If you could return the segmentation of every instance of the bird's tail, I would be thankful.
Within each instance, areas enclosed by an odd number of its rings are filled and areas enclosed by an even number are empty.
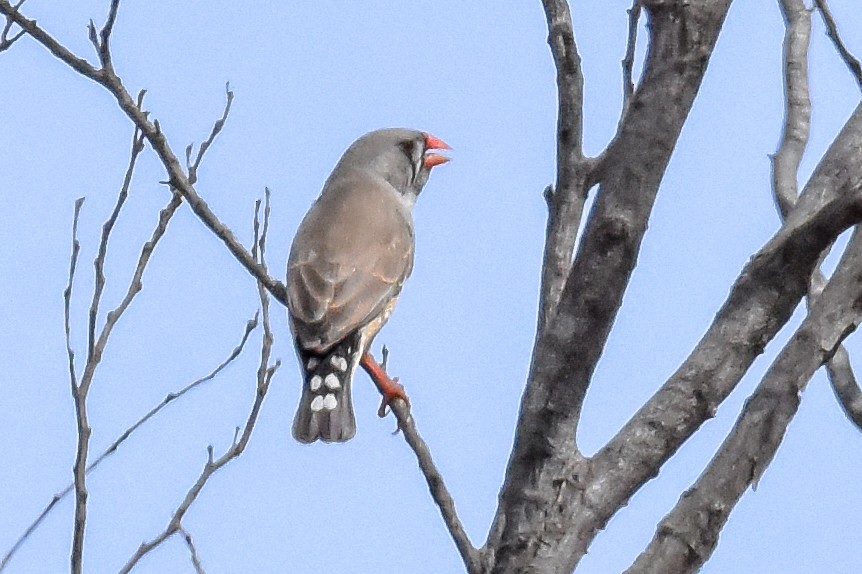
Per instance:
[[[346,442],[355,436],[355,418],[352,404],[351,387],[353,376],[359,362],[360,355],[356,349],[358,341],[351,337],[343,341],[323,355],[317,355],[300,351],[300,358],[304,375],[304,383],[300,403],[294,419],[292,431],[294,437],[298,442],[311,443],[319,439],[328,442]]]

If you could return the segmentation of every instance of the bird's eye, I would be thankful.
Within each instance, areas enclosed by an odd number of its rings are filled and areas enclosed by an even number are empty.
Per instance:
[[[424,153],[421,143],[414,140],[408,140],[401,142],[400,147],[407,157],[411,166],[412,176],[413,180],[417,177],[422,165],[422,157]]]

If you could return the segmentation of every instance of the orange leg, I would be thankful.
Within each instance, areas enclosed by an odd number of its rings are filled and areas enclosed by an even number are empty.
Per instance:
[[[378,416],[384,417],[386,413],[386,408],[395,399],[401,399],[409,406],[410,402],[402,385],[398,383],[398,378],[390,378],[383,367],[378,363],[368,351],[360,359],[360,364],[370,377],[377,387],[379,391],[383,396],[381,405],[378,411]]]

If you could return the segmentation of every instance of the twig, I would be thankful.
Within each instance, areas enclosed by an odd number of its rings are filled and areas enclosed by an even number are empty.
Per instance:
[[[206,152],[212,144],[217,136],[222,130],[227,120],[231,107],[234,95],[230,88],[229,82],[225,84],[226,102],[221,118],[215,122],[209,136],[200,146],[196,155],[194,162],[190,161],[193,148],[193,144],[189,144],[186,149],[186,162],[189,184],[192,185],[197,182],[197,174],[202,160]]]
[[[177,508],[166,528],[153,539],[142,543],[119,572],[126,574],[148,553],[160,545],[183,528],[182,520],[213,474],[243,453],[250,439],[273,376],[282,363],[278,360],[270,367],[269,362],[271,354],[273,339],[269,321],[269,297],[266,288],[258,282],[261,305],[261,313],[263,328],[261,351],[261,359],[257,374],[256,396],[241,433],[235,434],[231,447],[218,459],[214,459],[214,448],[210,445],[207,450],[207,460],[195,484],[190,488],[181,504]],[[254,223],[255,241],[253,249],[256,261],[266,270],[264,258],[265,238],[259,234],[258,201]],[[268,230],[269,194],[267,189],[264,228]]]
[[[426,480],[433,499],[440,511],[446,526],[470,574],[479,574],[483,571],[480,564],[479,552],[472,544],[457,514],[454,501],[445,484],[442,476],[433,462],[430,451],[417,429],[408,404],[400,398],[396,398],[388,403],[398,422],[398,427],[403,433],[406,441],[415,454],[421,471]],[[387,377],[384,366],[377,363],[368,352],[363,359],[363,366],[380,392],[384,395],[384,388],[381,384],[381,379]],[[384,364],[388,362],[389,353],[388,348],[384,347]]]
[[[240,355],[252,331],[257,327],[259,314],[257,312],[254,317],[246,323],[245,330],[240,342],[222,362],[208,374],[190,383],[178,391],[170,393],[158,404],[127,429],[104,451],[88,465],[86,471],[88,475],[104,460],[114,453],[133,433],[167,406],[177,400],[190,391],[213,379],[224,369]],[[70,484],[65,489],[54,495],[49,503],[7,552],[0,561],[0,572],[2,572],[6,565],[21,546],[38,527],[53,508],[73,490],[75,484]]]
[[[99,246],[97,256],[94,262],[95,272],[95,283],[89,315],[88,344],[88,360],[92,360],[95,351],[96,337],[96,325],[98,318],[98,311],[106,280],[104,273],[104,268],[109,238],[123,206],[128,196],[128,193],[138,156],[144,150],[144,138],[136,127],[132,140],[131,155],[114,209],[108,219],[103,225],[101,240]],[[141,91],[138,102],[140,106],[144,93]]]
[[[74,206],[74,210],[72,232],[72,248],[71,253],[67,287],[64,291],[64,326],[70,378],[73,389],[78,387],[77,377],[74,362],[75,354],[71,344],[71,298],[74,280],[80,249],[80,244],[77,238],[77,231],[80,211],[86,198],[82,197],[76,200]]]
[[[79,385],[73,384],[72,391],[75,405],[78,436],[74,469],[74,480],[76,496],[75,519],[71,557],[73,574],[80,574],[82,566],[83,540],[85,531],[87,494],[86,486],[87,464],[91,431],[87,414],[87,396],[97,368],[100,363],[111,332],[136,295],[142,288],[142,277],[151,254],[156,245],[167,229],[167,225],[181,202],[179,196],[175,193],[168,205],[160,214],[159,222],[150,240],[144,246],[126,296],[117,308],[107,314],[105,324],[97,340],[95,336],[95,324],[104,284],[103,266],[109,237],[127,195],[136,160],[143,144],[137,127],[134,132],[131,158],[115,208],[104,226],[98,254],[95,263],[96,283],[93,300],[90,309],[88,357]],[[143,97],[143,91],[139,96],[139,102]]]
[[[233,233],[215,214],[197,192],[176,157],[157,120],[150,121],[146,112],[138,107],[110,65],[105,65],[99,69],[72,53],[33,21],[24,17],[6,0],[0,0],[0,12],[18,25],[30,36],[45,47],[55,56],[80,74],[103,86],[115,97],[121,109],[144,135],[166,169],[168,176],[167,183],[186,200],[194,213],[225,245],[234,256],[279,302],[286,305],[286,292],[284,284],[270,276],[237,239]],[[111,60],[107,42],[103,41],[99,44],[109,64]]]
[[[14,21],[7,16],[5,24],[0,35],[0,52],[7,50],[9,48],[26,33],[23,29],[19,31],[11,37],[8,36],[14,23]],[[27,0],[20,0],[13,6],[16,11]]]
[[[72,291],[80,246],[77,237],[77,232],[80,210],[83,204],[84,198],[79,198],[75,203],[72,236],[72,252],[70,264],[69,279],[64,295],[64,311],[66,342],[69,365],[71,390],[76,410],[76,421],[78,432],[78,439],[77,456],[74,468],[74,484],[76,493],[72,551],[70,559],[72,574],[80,574],[82,566],[83,538],[85,530],[87,495],[84,473],[80,464],[82,460],[86,461],[86,450],[88,443],[90,431],[87,421],[86,410],[86,395],[81,389],[82,385],[78,383],[74,363],[74,353],[71,346],[70,337],[70,307]]]
[[[635,51],[636,50],[638,26],[641,10],[640,0],[633,0],[631,8],[627,10],[628,16],[628,28],[627,45],[625,55],[622,61],[623,83],[623,109],[621,117],[625,116],[625,114],[634,91],[633,72]]]
[[[195,545],[189,532],[184,527],[180,527],[179,531],[182,535],[189,551],[191,560],[197,574],[206,574],[204,569]]]
[[[815,3],[821,14],[827,29],[827,34],[832,41],[846,65],[850,70],[860,88],[862,88],[862,65],[859,60],[852,55],[843,42],[838,32],[837,25],[827,4],[826,0],[815,0]]]

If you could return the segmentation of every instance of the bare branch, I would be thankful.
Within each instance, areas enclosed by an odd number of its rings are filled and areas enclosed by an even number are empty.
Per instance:
[[[18,31],[17,33],[10,37],[9,34],[12,28],[15,23],[11,18],[7,17],[3,28],[0,32],[0,53],[8,49],[19,39],[26,33],[23,29]],[[16,11],[27,0],[20,0],[13,7]]]
[[[632,273],[662,177],[699,88],[729,6],[729,0],[684,2],[641,1],[649,18],[650,42],[643,76],[613,140],[584,184],[599,183],[597,196],[554,315],[536,341],[527,387],[521,402],[516,441],[509,462],[499,505],[486,546],[495,572],[518,571],[572,571],[605,519],[585,508],[580,483],[587,469],[578,449],[576,434],[583,399],[610,332]],[[572,522],[575,515],[580,527],[561,527]]]
[[[71,253],[67,287],[64,291],[64,324],[70,381],[74,392],[78,385],[74,361],[75,355],[71,345],[71,298],[74,280],[80,248],[80,244],[77,237],[78,222],[81,208],[86,198],[82,197],[75,200],[74,209],[72,233],[72,249]]]
[[[175,534],[183,529],[182,521],[185,516],[213,474],[243,453],[250,439],[273,376],[282,363],[278,359],[273,365],[269,365],[273,341],[269,320],[269,297],[266,288],[258,281],[258,286],[261,302],[261,313],[263,328],[260,364],[257,373],[256,395],[251,410],[243,427],[242,432],[235,436],[231,446],[221,457],[215,460],[213,447],[209,445],[207,460],[202,471],[194,485],[190,488],[181,504],[177,508],[166,528],[152,540],[142,543],[120,571],[121,574],[126,574],[147,554]],[[259,233],[258,202],[254,221],[255,239],[253,250],[256,262],[267,272],[264,257],[265,247],[265,237]],[[268,229],[269,193],[267,189],[264,230]]]
[[[189,551],[191,560],[197,574],[206,574],[204,569],[195,545],[189,532],[183,527],[178,530],[182,535]]]
[[[221,118],[216,121],[209,136],[201,145],[193,163],[189,163],[192,146],[189,145],[186,152],[188,179],[192,186],[197,180],[197,173],[204,155],[223,128],[225,124],[229,114],[234,96],[234,94],[230,89],[230,83],[225,83],[226,101],[225,107]]]
[[[90,434],[86,413],[86,388],[82,388],[84,383],[78,384],[74,364],[74,353],[71,347],[70,336],[70,311],[71,297],[80,246],[77,237],[78,222],[80,211],[84,198],[79,198],[75,203],[72,234],[73,242],[68,284],[64,294],[64,309],[66,342],[69,364],[71,389],[76,411],[76,422],[78,429],[78,441],[77,456],[74,468],[74,482],[76,494],[72,552],[70,558],[72,574],[81,574],[82,565],[83,541],[86,520],[87,494],[84,473],[80,471],[79,464],[82,460],[86,461],[86,451]]]
[[[773,192],[778,209],[783,221],[795,204],[798,196],[798,171],[800,162],[808,142],[810,131],[811,107],[808,82],[808,52],[811,30],[811,22],[810,13],[801,0],[779,0],[785,22],[785,32],[783,52],[785,108],[785,118],[778,151],[772,157],[772,180]]]
[[[653,540],[627,572],[633,574],[659,572],[696,573],[716,548],[719,533],[736,504],[749,485],[755,486],[780,445],[788,425],[798,410],[801,392],[813,374],[836,350],[844,338],[856,328],[862,319],[862,233],[857,229],[835,273],[822,293],[811,305],[811,311],[771,366],[761,383],[747,402],[733,429],[694,486],[685,493],[676,506],[662,521]]]
[[[104,80],[103,73],[85,60],[75,55],[37,25],[36,21],[25,18],[8,0],[0,0],[0,13],[6,17],[7,21],[11,21],[22,28],[22,31],[44,46],[56,57],[71,67],[79,73],[103,85]]]
[[[107,253],[107,246],[111,233],[127,198],[138,156],[144,150],[144,139],[137,127],[133,133],[131,155],[114,209],[108,219],[103,226],[102,235],[94,265],[95,269],[95,283],[92,301],[89,314],[88,343],[88,360],[92,360],[95,351],[96,337],[96,325],[98,318],[98,311],[105,284],[104,266]],[[139,96],[139,105],[143,95]]]
[[[104,451],[88,465],[86,472],[88,476],[103,461],[111,455],[137,430],[167,406],[180,398],[190,391],[213,379],[241,354],[251,333],[258,325],[258,312],[254,317],[247,322],[241,341],[221,363],[208,374],[190,383],[178,391],[168,394],[163,401],[154,407],[127,429]],[[74,489],[74,484],[71,484],[54,496],[40,514],[6,553],[0,561],[0,572],[2,572],[6,565],[21,546],[38,527],[58,502],[65,498]]]
[[[796,204],[798,194],[797,187],[798,168],[808,141],[810,129],[811,104],[808,92],[808,59],[807,55],[811,29],[810,12],[801,0],[781,0],[779,4],[782,10],[786,27],[784,46],[785,120],[779,150],[773,157],[773,191],[779,212],[783,221]],[[851,422],[862,430],[862,394],[851,366],[847,350],[841,345],[825,367],[835,394]],[[821,293],[826,281],[818,266],[813,275],[809,292],[809,301]],[[834,31],[834,38],[839,37],[825,3],[820,8],[824,18],[832,22],[830,29]]]
[[[398,428],[402,431],[406,441],[415,454],[421,471],[426,480],[433,499],[440,511],[446,526],[465,564],[468,574],[478,574],[485,572],[481,566],[479,552],[472,544],[457,514],[454,501],[446,486],[442,476],[433,462],[430,451],[417,429],[409,405],[399,397],[388,403],[398,422]],[[386,396],[381,380],[388,379],[385,366],[388,361],[389,351],[384,347],[384,365],[380,365],[368,352],[363,357],[361,364],[381,393]],[[380,417],[384,416],[383,409],[385,405],[381,405]]]
[[[846,47],[841,38],[838,31],[837,25],[825,0],[815,0],[816,5],[821,14],[827,29],[827,34],[835,46],[843,60],[853,75],[858,85],[862,88],[862,65],[859,60],[852,55]]]
[[[557,72],[558,102],[557,135],[557,170],[555,187],[547,187],[544,194],[549,208],[540,292],[538,326],[537,333],[541,334],[556,309],[570,268],[579,226],[588,189],[585,183],[592,164],[583,157],[583,76],[568,5],[565,0],[543,0],[548,26],[548,39]]]
[[[34,22],[27,19],[13,8],[8,0],[0,0],[0,13],[10,18],[28,34],[45,47],[55,56],[80,74],[105,87],[116,99],[121,109],[144,135],[167,171],[167,183],[186,200],[194,213],[225,245],[238,261],[280,302],[286,305],[286,292],[283,284],[269,275],[237,239],[232,232],[213,212],[197,192],[179,162],[159,125],[157,120],[150,121],[147,112],[139,108],[111,67],[96,68],[64,47]]]
[[[825,366],[834,392],[847,417],[858,429],[862,432],[862,391],[852,369],[848,353],[844,347],[840,346],[834,355]]]
[[[111,0],[108,16],[100,34],[99,57],[103,67],[107,69],[112,69],[111,57],[109,43],[111,34],[116,21],[119,5],[119,0]]]
[[[142,279],[147,265],[154,250],[166,231],[170,221],[182,203],[182,198],[178,193],[174,192],[167,205],[160,211],[158,223],[150,239],[144,245],[139,256],[138,262],[126,294],[118,306],[107,314],[105,324],[96,342],[93,353],[93,370],[100,360],[114,327],[143,287]]]
[[[862,221],[862,109],[859,105],[812,175],[798,203],[779,232],[752,258],[732,287],[727,299],[703,338],[676,372],[603,449],[596,454],[589,469],[591,478],[582,488],[591,495],[586,505],[602,518],[599,527],[644,483],[656,475],[660,467],[703,422],[714,415],[716,408],[734,388],[763,348],[786,322],[808,289],[811,273],[820,260],[820,254],[842,231]],[[824,347],[831,353],[841,340]]]
[[[622,61],[623,83],[623,111],[620,117],[624,117],[630,101],[634,92],[633,72],[635,52],[636,48],[638,26],[641,10],[640,0],[633,0],[631,8],[627,10],[629,20],[628,27],[627,45],[625,55]]]
[[[75,522],[71,558],[72,574],[80,574],[82,567],[83,544],[86,520],[87,492],[86,488],[87,462],[91,431],[87,414],[87,398],[90,386],[101,359],[111,331],[142,286],[141,279],[152,251],[167,229],[167,224],[181,203],[179,195],[175,193],[167,207],[160,214],[159,222],[150,241],[145,244],[126,296],[117,309],[108,313],[100,336],[94,345],[95,323],[104,281],[102,272],[109,236],[127,194],[137,156],[143,144],[137,128],[133,137],[132,155],[115,209],[104,226],[98,255],[95,262],[96,274],[96,285],[90,311],[90,345],[88,349],[88,357],[79,386],[73,384],[72,390],[75,406],[78,436],[74,468],[75,502]]]

